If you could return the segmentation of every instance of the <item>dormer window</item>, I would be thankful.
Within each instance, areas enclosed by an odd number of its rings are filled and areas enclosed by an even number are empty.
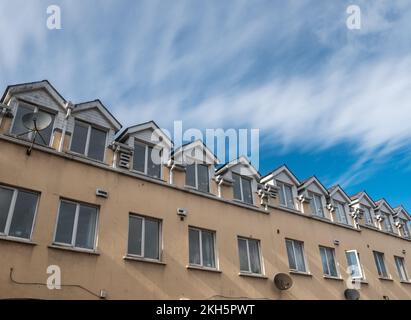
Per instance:
[[[161,149],[150,146],[146,144],[136,142],[134,145],[133,168],[134,170],[155,178],[161,178]]]
[[[373,221],[371,213],[371,209],[369,207],[363,206],[362,208],[364,212],[364,216],[365,222],[367,225],[371,225],[371,226],[373,225]]]
[[[250,204],[253,204],[253,199],[251,183],[252,180],[250,178],[233,173],[232,175],[234,184],[233,183],[234,193],[234,199]]]
[[[346,213],[345,206],[343,203],[334,200],[335,211],[336,219],[339,223],[348,224],[347,214]]]
[[[70,150],[76,153],[81,154],[89,158],[100,161],[104,161],[105,152],[106,144],[106,138],[107,134],[106,131],[97,128],[87,123],[81,121],[75,120],[74,130],[71,142]]]
[[[290,208],[294,209],[294,202],[293,197],[292,186],[281,182],[277,181],[277,186],[279,187],[279,191],[280,205]]]
[[[310,202],[311,209],[313,214],[314,215],[322,217],[326,217],[324,215],[324,211],[322,202],[322,198],[321,195],[315,193],[309,192],[309,196],[312,198]]]
[[[186,185],[189,186],[193,187],[198,190],[204,192],[209,192],[209,166],[204,164],[195,163],[193,164],[187,165],[186,170]]]
[[[45,129],[40,131],[41,135],[43,139],[38,135],[36,137],[34,141],[35,143],[48,146],[50,145],[52,134],[55,115],[40,108],[36,106],[25,103],[19,103],[16,114],[14,117],[13,125],[11,131],[11,133],[15,135],[25,139],[32,140],[34,133],[29,131],[23,124],[22,119],[24,115],[34,112],[39,113],[45,113],[50,115],[52,119],[51,124]]]
[[[388,214],[384,214],[384,221],[383,219],[385,231],[393,233],[393,230],[390,219]]]
[[[409,238],[410,236],[409,230],[408,228],[408,224],[406,220],[402,220],[402,233],[404,237]]]

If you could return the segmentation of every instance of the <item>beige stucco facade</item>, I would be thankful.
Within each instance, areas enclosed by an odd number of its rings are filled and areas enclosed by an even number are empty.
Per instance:
[[[162,179],[155,179],[110,165],[114,157],[112,150],[107,148],[106,163],[95,162],[69,152],[67,141],[62,151],[57,151],[61,132],[56,131],[51,147],[35,146],[30,156],[26,155],[27,142],[9,135],[11,118],[3,118],[0,135],[0,185],[32,190],[40,194],[31,239],[27,241],[0,235],[0,298],[73,299],[99,299],[80,287],[64,285],[79,285],[98,295],[104,289],[108,299],[182,299],[256,298],[267,299],[343,299],[348,277],[345,251],[355,249],[360,253],[365,276],[360,289],[361,299],[411,299],[411,284],[400,281],[393,255],[404,257],[407,269],[411,270],[411,240],[362,225],[357,228],[339,224],[327,219],[313,217],[307,204],[303,210],[287,209],[280,206],[278,198],[270,199],[269,207],[260,206],[257,194],[252,206],[233,201],[232,187],[222,185],[221,197],[217,196],[217,183],[212,179],[209,195],[185,187],[185,171],[173,170],[173,184],[169,183],[169,169],[164,165]],[[97,238],[95,251],[85,251],[53,245],[60,198],[67,199],[98,206]],[[161,219],[161,258],[157,262],[140,259],[127,259],[128,219],[130,213]],[[214,270],[189,267],[188,231],[189,226],[215,231],[217,266]],[[240,274],[237,238],[240,236],[260,240],[263,272],[262,277]],[[303,240],[308,273],[290,272],[285,239]],[[334,248],[340,279],[324,278],[319,250],[320,245]],[[60,266],[63,287],[59,290],[50,290],[44,285],[48,279],[47,268],[50,264]],[[391,279],[381,279],[378,275],[373,255],[373,250],[385,253],[386,266]],[[277,273],[288,273],[293,281],[292,289],[281,291],[274,286],[273,279]],[[96,188],[108,191],[108,198],[96,197]],[[182,220],[177,214],[177,208],[186,208],[187,216]],[[9,275],[12,267],[14,283]]]

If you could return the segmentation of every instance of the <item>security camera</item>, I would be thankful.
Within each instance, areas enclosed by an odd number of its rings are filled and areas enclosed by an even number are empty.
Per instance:
[[[178,208],[177,210],[177,214],[180,218],[181,220],[185,220],[184,219],[187,215],[187,210],[183,208]]]

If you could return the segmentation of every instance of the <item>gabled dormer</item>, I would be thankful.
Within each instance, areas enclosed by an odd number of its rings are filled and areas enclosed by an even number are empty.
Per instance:
[[[34,133],[29,131],[23,124],[23,116],[32,112],[48,114],[51,118],[51,122],[49,126],[41,131],[41,138],[38,134],[35,138],[35,143],[57,149],[60,143],[61,133],[65,124],[63,120],[69,111],[69,104],[47,80],[13,85],[7,87],[0,101],[7,109],[0,114],[1,122],[1,133],[9,134],[17,138],[31,141],[34,137]]]
[[[101,102],[99,99],[87,102],[81,103],[75,105],[67,122],[67,131],[71,136],[69,149],[71,153],[83,156],[95,161],[110,163],[112,162],[111,155],[108,157],[107,148],[114,140],[115,134],[121,129],[121,125]]]
[[[375,212],[374,211],[376,206],[373,200],[365,191],[362,191],[350,197],[351,201],[350,207],[353,212],[354,216],[358,217],[362,217],[362,224],[368,226],[374,227],[378,227],[377,220],[375,216]]]
[[[230,199],[252,205],[256,204],[257,202],[256,196],[258,183],[260,179],[260,174],[243,155],[239,158],[227,163],[218,169],[215,173],[217,185],[218,196]],[[227,187],[228,191],[227,192],[223,192]]]
[[[411,236],[409,226],[409,222],[411,221],[411,217],[410,215],[403,206],[399,206],[393,209],[395,213],[393,217],[394,217],[394,223],[395,225],[399,230],[400,235],[405,238],[410,238]]]
[[[150,121],[145,123],[140,124],[127,128],[120,134],[116,140],[117,145],[116,152],[116,161],[118,166],[129,169],[135,172],[159,179],[167,179],[164,175],[164,168],[170,158],[171,151],[173,144],[169,137],[164,133],[154,121]]]
[[[298,188],[298,193],[300,204],[301,212],[310,214],[314,216],[324,218],[331,219],[330,213],[326,210],[326,200],[328,196],[328,191],[316,177],[312,176],[302,182]]]
[[[328,189],[329,194],[327,207],[329,208],[331,215],[332,220],[335,222],[344,224],[349,225],[353,225],[353,221],[352,216],[350,213],[350,206],[351,200],[347,193],[343,190],[341,186],[336,185]]]
[[[210,149],[200,140],[197,140],[179,147],[175,151],[173,155],[173,161],[175,164],[183,166],[185,169],[185,187],[208,193],[215,193],[215,190],[211,186],[211,181],[214,177],[214,165],[218,163],[219,161]]]
[[[394,233],[394,220],[393,215],[395,215],[395,211],[394,210],[388,203],[385,199],[381,199],[377,201],[376,202],[375,215],[378,223],[378,227],[382,230],[387,232]]]
[[[297,193],[297,189],[300,184],[298,179],[289,169],[285,164],[281,166],[262,178],[260,181],[262,184],[266,184],[271,185],[278,188],[278,205],[284,207],[291,209],[298,209],[297,204],[298,204],[297,199],[298,195]]]

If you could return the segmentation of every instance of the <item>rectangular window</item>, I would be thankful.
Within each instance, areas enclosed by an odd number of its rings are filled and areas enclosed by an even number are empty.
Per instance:
[[[216,268],[215,240],[215,234],[214,232],[191,227],[189,229],[189,264],[191,265],[204,267],[209,268]]]
[[[363,279],[363,274],[358,253],[357,250],[348,250],[350,251],[346,251],[346,254],[347,264],[350,270],[352,280],[353,279]]]
[[[95,243],[97,224],[98,209],[93,206],[78,203],[66,200],[61,200],[60,205],[54,241],[57,244],[73,247],[87,249],[95,249]]]
[[[313,215],[324,217],[324,212],[323,208],[322,199],[321,195],[320,195],[313,193],[310,192],[309,195],[312,199],[310,200],[310,204]]]
[[[363,206],[362,208],[364,212],[365,222],[368,225],[373,225],[373,221],[371,211],[369,207],[367,207]]]
[[[76,153],[84,155],[92,159],[100,161],[104,161],[107,132],[94,127],[89,124],[76,120],[75,122],[74,131],[72,136],[70,150]]]
[[[334,201],[335,207],[335,211],[336,219],[339,223],[348,224],[349,224],[347,217],[347,212],[346,214],[345,206],[343,203],[336,201]]]
[[[51,124],[46,128],[40,131],[41,137],[38,134],[35,138],[35,143],[48,146],[50,145],[54,123],[55,116],[54,114],[41,109],[37,106],[31,105],[24,103],[19,103],[16,114],[13,121],[13,126],[11,130],[11,133],[18,136],[29,140],[33,139],[34,132],[28,133],[29,129],[26,128],[23,123],[23,116],[29,113],[35,112],[41,114],[48,114],[52,119]]]
[[[388,275],[387,270],[385,264],[384,258],[384,254],[380,252],[374,251],[373,252],[373,253],[377,269],[379,276],[384,278],[388,278]]]
[[[130,214],[129,217],[128,249],[128,254],[131,255],[149,259],[160,260],[161,229],[161,224],[160,220],[144,217],[132,214]]]
[[[277,185],[279,188],[279,193],[280,203],[283,207],[284,206],[294,209],[294,203],[292,190],[292,186],[287,184],[282,183],[277,181]]]
[[[251,185],[252,179],[233,173],[232,175],[234,184],[233,186],[234,190],[234,198],[249,204],[253,204],[252,188]]]
[[[401,226],[403,236],[406,238],[409,238],[410,236],[410,235],[408,227],[408,221],[404,220],[402,220],[402,228]]]
[[[390,216],[387,214],[384,215],[384,221],[383,219],[385,231],[393,233],[393,230],[392,225],[390,220]]]
[[[207,192],[209,192],[209,166],[207,165],[194,163],[186,166],[186,184],[187,186],[191,186],[195,188],[200,191]]]
[[[161,149],[157,148],[154,148],[151,146],[136,142],[134,146],[133,167],[134,170],[155,178],[161,178]]]
[[[26,239],[31,239],[32,230],[37,209],[38,198],[38,194],[31,192],[21,190],[7,187],[0,186],[0,234],[7,236]]]
[[[239,236],[238,241],[239,252],[240,264],[240,271],[242,272],[256,274],[262,274],[261,262],[260,245],[260,241],[258,240],[246,238],[240,238]]]
[[[408,274],[406,270],[405,265],[404,258],[402,257],[394,256],[395,262],[400,279],[403,281],[409,282]]]
[[[325,275],[333,277],[337,277],[339,276],[337,270],[335,260],[335,249],[333,248],[319,246],[320,252],[324,275]]]
[[[300,272],[307,272],[306,264],[305,262],[304,247],[303,242],[294,240],[286,239],[286,246],[289,263],[289,266],[290,270]]]

